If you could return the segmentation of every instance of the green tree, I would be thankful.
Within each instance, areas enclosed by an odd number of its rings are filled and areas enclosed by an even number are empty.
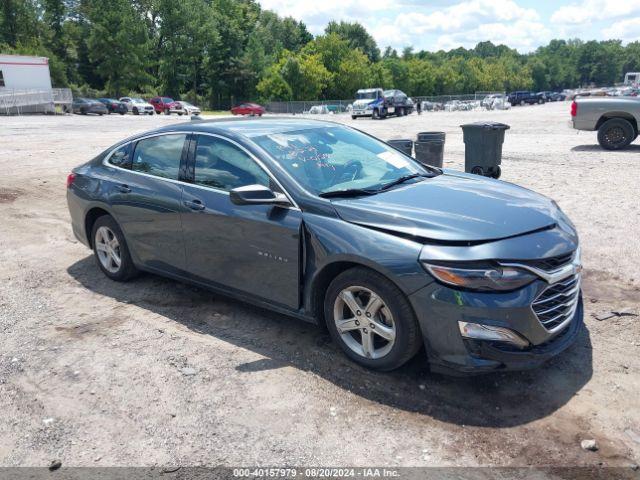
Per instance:
[[[325,30],[325,34],[336,34],[348,42],[350,49],[360,49],[368,58],[372,62],[376,62],[380,60],[380,51],[374,39],[360,23],[356,22],[352,23],[342,21],[340,22],[330,21]]]
[[[39,31],[39,4],[34,0],[3,0],[0,9],[0,43],[4,43],[12,47],[33,47],[40,44]]]
[[[257,90],[264,99],[293,100],[311,100],[318,99],[331,80],[331,74],[324,66],[319,55],[303,53],[297,54],[285,50],[278,62],[268,69],[264,77],[257,85]]]
[[[145,71],[145,65],[150,52],[150,44],[146,29],[137,16],[129,0],[94,0],[90,3],[89,10],[90,33],[87,40],[88,54],[89,60],[94,63],[96,73],[103,82],[105,89],[111,94],[116,95],[141,88],[151,80]]]

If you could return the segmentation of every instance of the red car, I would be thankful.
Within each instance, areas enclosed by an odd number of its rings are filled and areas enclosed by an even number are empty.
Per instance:
[[[170,97],[155,97],[148,101],[153,106],[156,113],[159,114],[164,113],[168,115],[172,113],[177,113],[182,115],[183,111],[181,106]]]
[[[231,108],[231,113],[234,115],[256,115],[261,116],[266,111],[264,107],[254,103],[243,103]]]

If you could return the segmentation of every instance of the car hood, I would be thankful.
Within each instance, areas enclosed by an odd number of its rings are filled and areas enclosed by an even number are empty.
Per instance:
[[[516,185],[467,174],[444,173],[440,175],[374,195],[356,198],[333,198],[332,203],[338,215],[346,221],[368,227],[424,239],[447,242],[480,242],[515,236],[554,226],[558,222],[559,210],[552,200]]]
[[[367,106],[376,102],[378,100],[374,99],[358,99],[353,102],[353,107],[363,108]]]

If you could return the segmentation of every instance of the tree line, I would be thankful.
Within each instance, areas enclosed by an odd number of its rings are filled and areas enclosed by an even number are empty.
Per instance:
[[[414,51],[410,46],[400,52],[389,47],[381,51],[373,38],[360,23],[330,21],[322,35],[313,36],[302,22],[262,9],[256,0],[42,0],[3,0],[0,12],[0,52],[48,56],[54,86],[72,88],[77,94],[117,96],[135,94],[150,96],[159,94],[191,100],[212,108],[226,108],[236,101],[351,99],[358,88],[376,87],[401,89],[411,96],[425,96],[472,93],[477,91],[556,90],[590,84],[609,85],[620,82],[626,71],[640,71],[640,41],[623,46],[620,40],[595,41],[555,40],[531,53],[522,54],[504,45],[481,42],[471,49],[459,48],[448,51]]]

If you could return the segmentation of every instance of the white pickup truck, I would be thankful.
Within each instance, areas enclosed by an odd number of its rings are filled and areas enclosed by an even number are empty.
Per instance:
[[[606,150],[618,150],[626,147],[638,137],[640,122],[640,97],[597,97],[581,98],[577,97],[571,105],[572,127],[578,130],[598,131],[598,143]]]

